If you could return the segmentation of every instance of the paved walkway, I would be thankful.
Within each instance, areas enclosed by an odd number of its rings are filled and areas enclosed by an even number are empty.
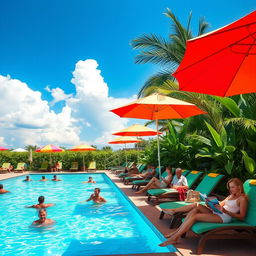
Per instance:
[[[169,222],[168,218],[162,219],[164,220],[159,220],[160,209],[156,206],[154,206],[148,203],[145,196],[135,195],[134,190],[131,189],[131,185],[125,185],[113,174],[107,171],[106,172],[108,175],[116,184],[130,199],[142,212],[155,226],[158,230],[164,234],[168,233],[173,230],[168,229]],[[251,242],[244,240],[209,240],[206,245],[203,256],[214,256],[218,255],[222,256],[240,256],[244,255],[249,256],[256,256],[256,245]],[[176,246],[180,253],[175,254],[171,253],[167,254],[143,254],[143,256],[158,255],[156,256],[174,255],[178,255],[191,256],[196,255],[196,249],[198,241],[198,238],[193,235],[192,232],[188,232],[186,239],[181,239],[181,242],[178,244]],[[8,178],[15,177],[22,175],[29,174],[29,173],[10,173],[6,174],[0,174],[0,180]],[[61,174],[60,172],[55,174]],[[117,256],[122,256],[121,255],[115,255]]]

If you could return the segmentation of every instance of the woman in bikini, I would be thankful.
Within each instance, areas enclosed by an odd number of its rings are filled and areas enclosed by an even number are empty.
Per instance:
[[[198,221],[202,222],[223,223],[228,223],[234,218],[241,220],[245,218],[247,212],[248,200],[246,195],[245,195],[242,182],[237,178],[232,178],[227,183],[227,187],[229,191],[230,195],[225,199],[215,206],[221,213],[215,212],[209,207],[197,203],[182,207],[173,209],[163,209],[166,213],[171,214],[182,212],[186,212],[188,213],[184,221],[180,227],[175,231],[165,236],[168,239],[164,242],[159,245],[162,246],[166,246],[170,244],[174,244],[178,242],[179,238],[190,229],[193,224]]]

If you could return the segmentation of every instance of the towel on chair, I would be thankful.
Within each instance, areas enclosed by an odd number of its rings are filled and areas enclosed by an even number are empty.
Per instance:
[[[179,200],[181,201],[185,201],[186,197],[186,195],[187,189],[181,188],[177,187],[179,188],[174,188],[177,190],[179,194]]]

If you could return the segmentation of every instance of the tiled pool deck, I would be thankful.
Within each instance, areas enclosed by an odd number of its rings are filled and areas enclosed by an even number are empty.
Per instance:
[[[141,196],[135,195],[134,190],[132,190],[130,185],[125,185],[113,174],[107,171],[106,172],[108,175],[116,184],[130,199],[144,214],[156,227],[158,230],[164,234],[168,233],[171,231],[168,227],[169,222],[167,218],[159,220],[160,211],[158,207],[147,203],[146,196]],[[251,242],[244,240],[211,240],[207,242],[204,251],[203,256],[214,256],[218,255],[233,256],[240,256],[244,255],[249,256],[256,256],[256,245]],[[153,255],[157,256],[176,255],[182,255],[187,256],[196,255],[196,249],[198,241],[198,238],[190,232],[189,232],[186,239],[181,239],[180,243],[175,246],[180,251],[176,253],[150,254],[139,254],[142,256],[148,256]],[[24,173],[11,173],[9,174],[0,174],[0,180],[12,177],[15,177],[26,174]],[[136,256],[135,255],[128,255],[130,256]],[[120,254],[119,256],[125,256]]]

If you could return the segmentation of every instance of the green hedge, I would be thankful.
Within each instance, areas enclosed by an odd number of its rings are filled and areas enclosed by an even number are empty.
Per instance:
[[[52,160],[52,162],[61,161],[63,166],[63,170],[67,170],[71,167],[71,162],[77,161],[79,164],[79,166],[82,166],[83,160],[84,155],[85,165],[87,167],[90,161],[96,161],[97,169],[101,170],[105,169],[110,166],[115,166],[119,165],[125,161],[127,155],[127,161],[133,161],[137,162],[138,156],[138,151],[134,150],[125,151],[121,150],[117,151],[103,150],[98,151],[84,152],[78,152],[66,151],[62,153],[39,153],[33,152],[33,160],[32,165],[29,165],[29,170],[38,170],[40,167],[43,161],[50,161],[50,157]],[[18,162],[24,162],[29,163],[28,161],[29,153],[7,152],[0,152],[0,167],[5,162],[10,162],[16,169]]]

